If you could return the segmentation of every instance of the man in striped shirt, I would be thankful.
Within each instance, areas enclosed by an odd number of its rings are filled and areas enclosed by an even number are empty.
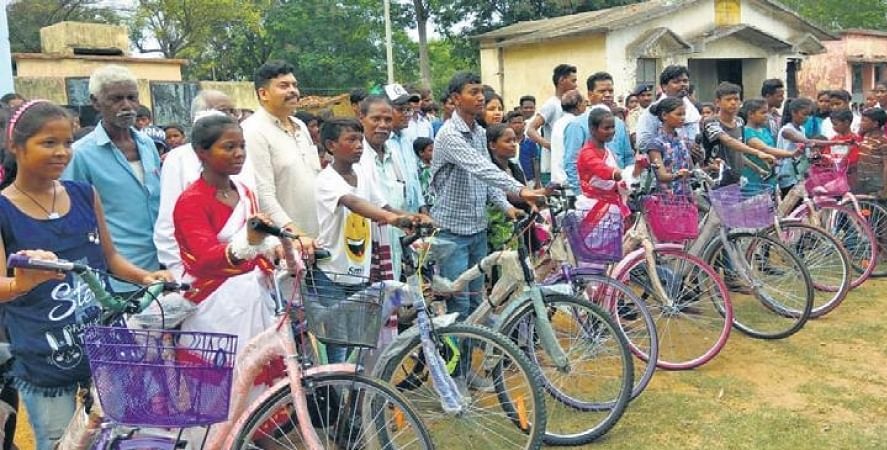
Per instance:
[[[484,103],[483,87],[477,74],[457,73],[447,88],[456,108],[451,118],[441,128],[436,138],[431,170],[431,189],[435,196],[435,203],[431,210],[433,220],[440,228],[433,251],[441,273],[445,278],[454,279],[487,255],[487,221],[486,206],[489,201],[499,207],[513,220],[519,212],[507,201],[506,192],[514,192],[532,204],[544,197],[544,190],[532,190],[520,184],[492,163],[487,149],[485,130],[476,121],[476,117],[483,111]],[[476,279],[467,287],[470,294],[456,295],[448,301],[448,312],[458,312],[462,320],[479,305],[484,280]]]

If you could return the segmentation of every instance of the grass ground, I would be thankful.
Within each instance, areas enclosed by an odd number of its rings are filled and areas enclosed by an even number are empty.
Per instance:
[[[883,312],[887,306],[887,281],[873,280],[854,291],[836,311],[822,319],[812,321],[797,335],[782,341],[754,340],[734,331],[724,350],[713,362],[693,372],[657,372],[646,392],[632,404],[619,424],[601,441],[582,448],[609,449],[692,449],[887,449],[887,316]]]
[[[843,305],[825,318],[810,322],[799,334],[782,341],[757,341],[734,331],[726,347],[714,361],[694,372],[658,372],[645,393],[633,403],[619,424],[602,441],[581,448],[610,449],[815,449],[887,449],[887,281],[875,280],[852,292]],[[20,418],[16,438],[17,446],[23,450],[36,448],[24,414]]]

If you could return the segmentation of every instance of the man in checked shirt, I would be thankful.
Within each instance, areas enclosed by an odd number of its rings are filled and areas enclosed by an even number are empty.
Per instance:
[[[531,205],[544,198],[545,189],[532,190],[516,181],[492,163],[486,145],[485,129],[476,123],[476,117],[482,113],[484,105],[483,85],[477,75],[463,72],[455,75],[449,83],[448,92],[455,104],[455,111],[436,136],[431,167],[431,187],[437,200],[430,211],[433,219],[440,229],[432,251],[442,276],[453,280],[487,254],[487,221],[486,206],[489,201],[498,206],[513,220],[520,212],[507,201],[506,192],[516,193]],[[467,291],[448,300],[448,312],[458,312],[460,321],[479,305],[483,286],[483,278],[471,282]]]

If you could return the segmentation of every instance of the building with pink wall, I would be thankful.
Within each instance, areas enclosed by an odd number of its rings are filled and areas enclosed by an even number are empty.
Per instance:
[[[798,74],[798,87],[801,95],[813,98],[818,91],[829,89],[844,89],[852,93],[854,102],[862,102],[866,93],[870,92],[878,81],[887,81],[887,32],[874,30],[850,29],[839,33],[840,41],[823,41],[822,45],[828,50],[824,53],[810,56],[803,64]]]

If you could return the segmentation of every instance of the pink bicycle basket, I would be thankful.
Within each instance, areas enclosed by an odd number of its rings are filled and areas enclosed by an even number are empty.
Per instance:
[[[647,222],[654,237],[660,242],[680,242],[695,239],[699,233],[698,223],[699,219],[697,207],[692,201],[690,197],[685,195],[658,194],[646,197],[643,201],[643,207]]]

